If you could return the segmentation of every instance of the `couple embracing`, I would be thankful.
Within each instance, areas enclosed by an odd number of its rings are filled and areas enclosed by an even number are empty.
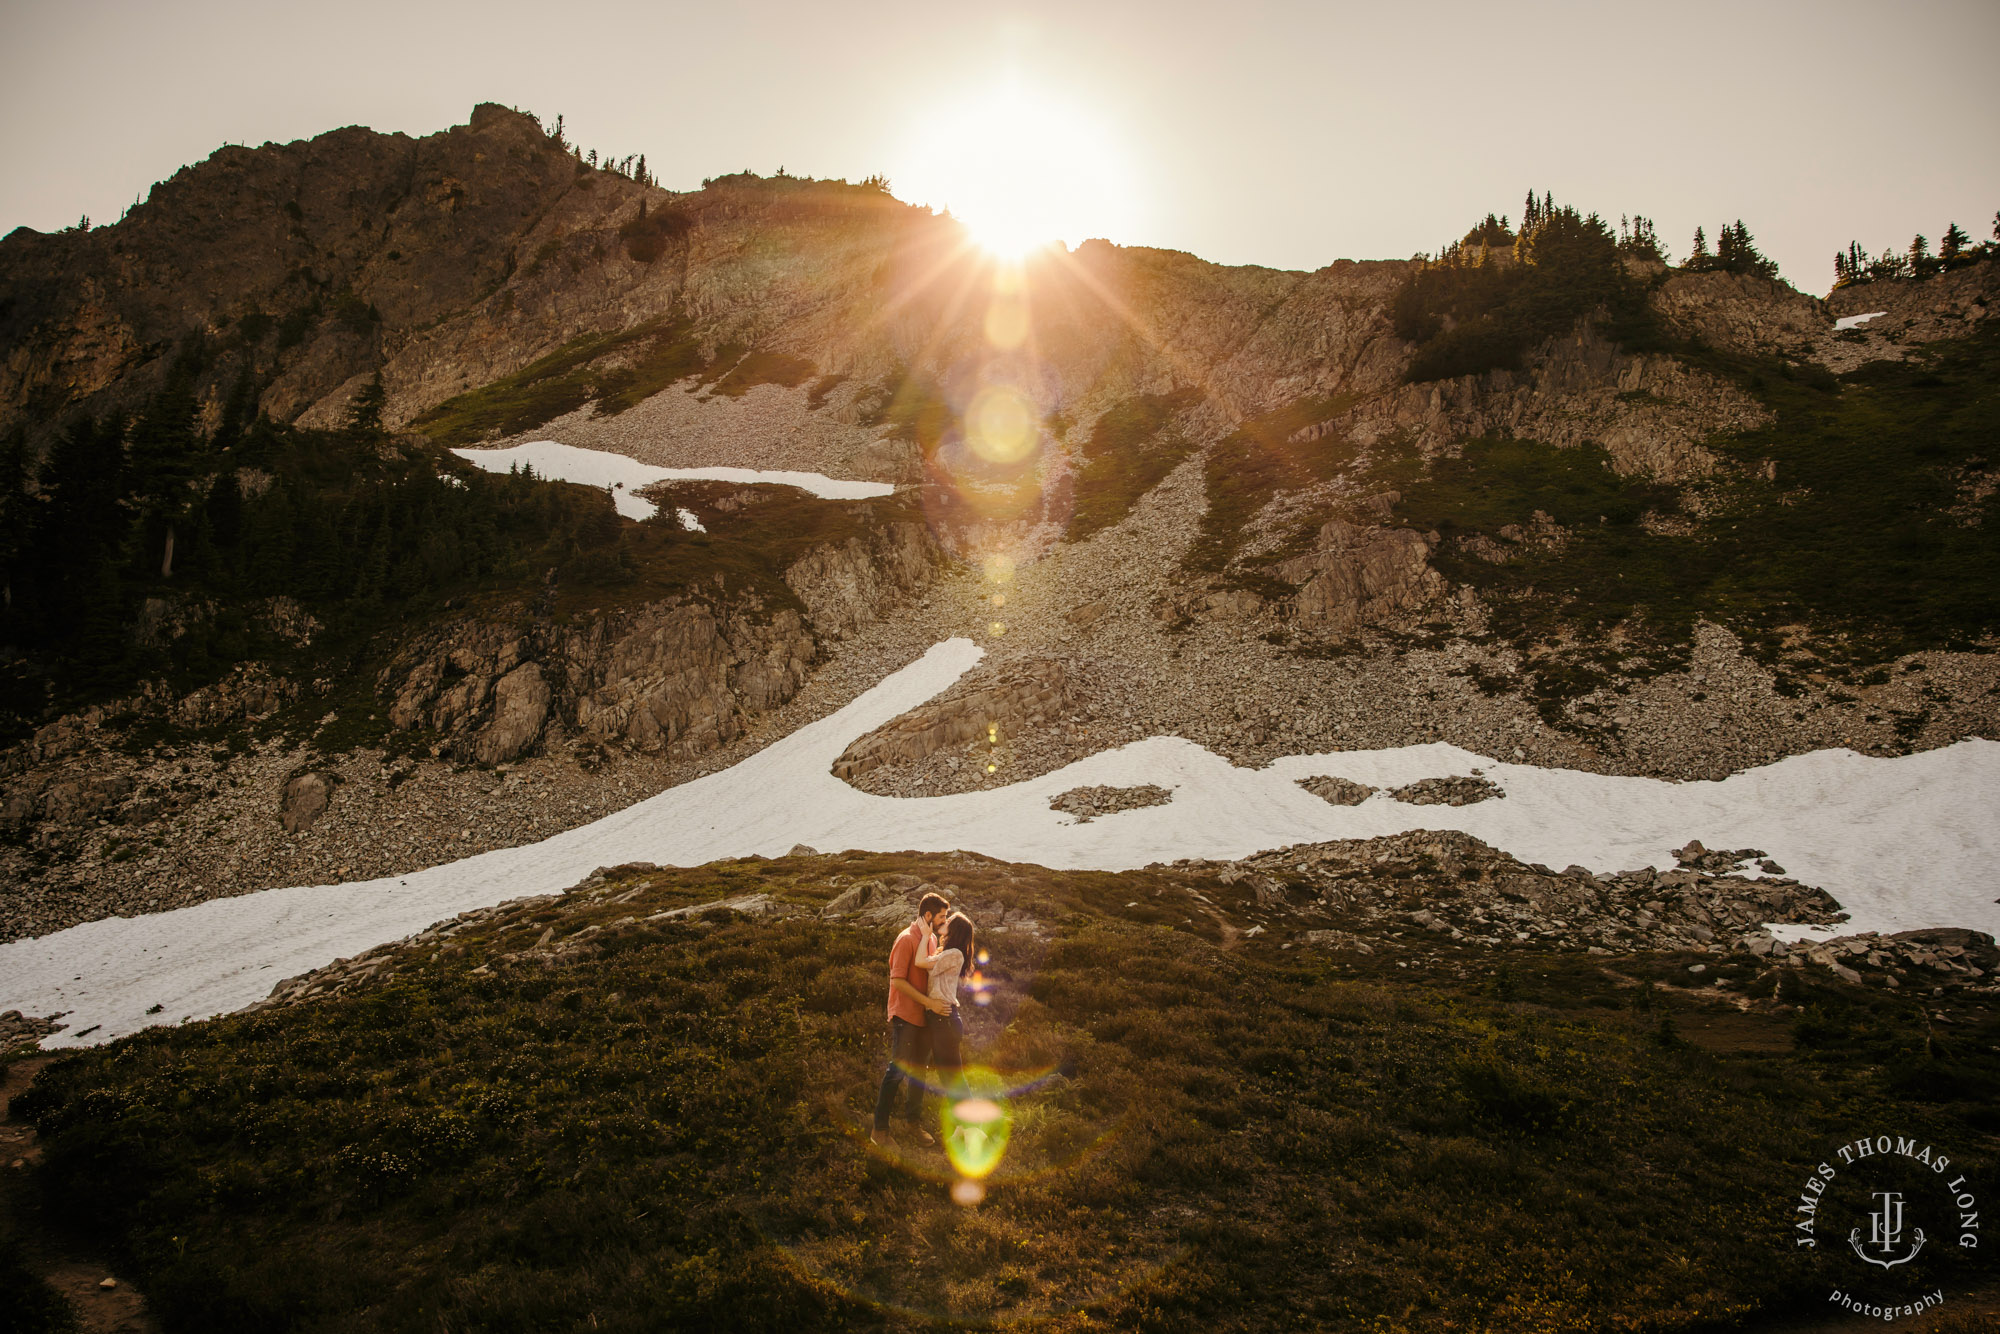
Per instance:
[[[956,1086],[962,1062],[963,1028],[957,996],[960,979],[972,971],[974,929],[970,918],[952,911],[948,900],[938,893],[926,893],[919,902],[917,919],[895,940],[890,956],[888,1005],[889,1061],[877,1096],[871,1138],[878,1146],[890,1142],[890,1116],[902,1087],[903,1115],[924,1145],[936,1142],[920,1120],[928,1070],[935,1070],[934,1084],[941,1089]]]

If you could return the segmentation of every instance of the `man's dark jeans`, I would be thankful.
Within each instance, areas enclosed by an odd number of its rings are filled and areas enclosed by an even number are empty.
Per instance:
[[[874,1128],[884,1133],[888,1128],[899,1080],[906,1084],[904,1118],[913,1124],[920,1120],[925,1089],[921,1073],[931,1063],[932,1037],[929,1029],[898,1017],[890,1019],[889,1062],[881,1083],[874,1114]]]

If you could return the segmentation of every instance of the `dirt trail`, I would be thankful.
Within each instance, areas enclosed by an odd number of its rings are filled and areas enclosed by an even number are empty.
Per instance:
[[[16,1061],[0,1070],[0,1210],[0,1228],[23,1239],[25,1262],[42,1276],[73,1306],[82,1334],[159,1334],[160,1327],[149,1311],[142,1294],[112,1269],[87,1239],[51,1229],[43,1219],[28,1175],[41,1153],[34,1127],[11,1119],[12,1099],[26,1091],[53,1056],[36,1056]],[[106,1278],[115,1281],[112,1288],[102,1286]]]

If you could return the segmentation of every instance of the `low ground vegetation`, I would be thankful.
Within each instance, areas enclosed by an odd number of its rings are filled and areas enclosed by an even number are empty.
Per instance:
[[[1226,921],[1257,906],[1250,888],[1170,871],[1062,874],[983,860],[848,855],[616,872],[561,900],[531,903],[460,935],[373,991],[142,1035],[52,1064],[20,1108],[45,1136],[39,1180],[57,1218],[111,1237],[170,1329],[927,1328],[940,1321],[1039,1321],[1058,1329],[1711,1330],[1824,1302],[1823,1276],[1789,1242],[1794,1180],[1859,1127],[1886,1124],[1954,1146],[1968,1170],[1991,1176],[1993,1139],[1959,1090],[1993,1078],[2000,1024],[1977,998],[1940,1002],[1942,1023],[1904,998],[1736,958],[1697,984],[1674,955],[1601,958],[1547,949],[1284,950],[1269,936],[1231,946]],[[1020,1080],[1011,1149],[977,1210],[951,1204],[942,1157],[870,1154],[863,1129],[879,1059],[883,931],[820,918],[847,883],[905,872],[1039,919],[1043,932],[991,935],[996,1013],[979,1060]],[[1939,1247],[1912,1282],[1963,1291],[1995,1274]],[[774,921],[716,909],[649,921],[655,912],[762,893],[796,910]],[[1717,1011],[1692,988],[1766,998],[1775,983],[1785,1000]]]

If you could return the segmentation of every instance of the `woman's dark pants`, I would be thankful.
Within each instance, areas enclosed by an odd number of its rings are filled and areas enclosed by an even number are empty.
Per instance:
[[[938,1086],[946,1095],[955,1099],[962,1095],[958,1088],[962,1080],[964,1030],[960,1010],[955,1006],[948,1017],[933,1017],[929,1025],[932,1036],[932,1061]]]

